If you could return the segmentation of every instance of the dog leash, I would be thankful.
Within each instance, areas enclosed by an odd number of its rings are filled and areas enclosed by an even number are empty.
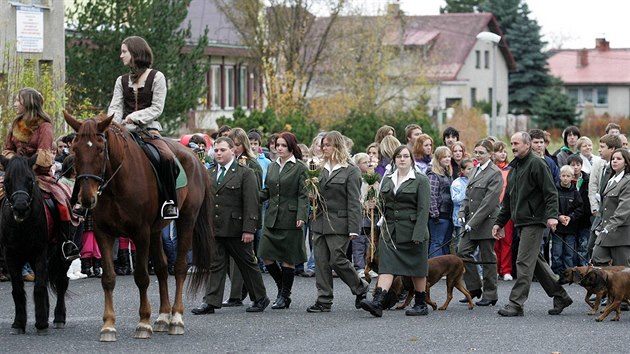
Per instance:
[[[580,255],[578,251],[577,251],[570,245],[561,237],[559,236],[554,232],[550,231],[550,235],[552,235],[552,243],[553,241],[553,236],[556,236],[557,240],[558,239],[572,251],[580,258],[584,261],[585,261],[587,265],[592,266],[593,266],[593,262],[592,264],[591,260],[587,260],[584,256]]]
[[[442,249],[442,247],[443,247],[449,244],[453,239],[454,238],[451,238],[444,243],[440,245],[437,249],[428,255],[429,258],[433,255],[438,251]],[[461,233],[457,234],[455,238],[461,238],[467,231],[464,229]]]

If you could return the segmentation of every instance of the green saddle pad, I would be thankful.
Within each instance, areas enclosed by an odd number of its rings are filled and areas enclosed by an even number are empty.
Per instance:
[[[175,161],[179,168],[179,173],[176,179],[176,189],[179,189],[184,187],[187,186],[188,181],[186,172],[178,159],[175,156]]]

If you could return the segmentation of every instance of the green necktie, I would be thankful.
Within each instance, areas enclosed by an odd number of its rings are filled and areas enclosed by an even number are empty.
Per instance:
[[[226,170],[224,166],[221,166],[220,171],[220,173],[218,177],[218,184],[222,184],[221,183],[225,175]]]

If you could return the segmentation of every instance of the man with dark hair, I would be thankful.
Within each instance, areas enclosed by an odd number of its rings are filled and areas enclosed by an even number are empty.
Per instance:
[[[562,134],[564,145],[557,151],[553,154],[556,156],[558,165],[560,167],[567,165],[567,160],[568,156],[573,154],[580,153],[577,149],[577,142],[581,135],[578,127],[574,126],[569,126],[564,130]]]
[[[223,125],[219,128],[217,137],[228,137],[231,132],[232,128],[228,125]]]
[[[531,140],[531,149],[534,154],[539,157],[543,158],[547,164],[550,170],[555,183],[559,183],[559,166],[549,154],[546,148],[548,146],[549,142],[548,138],[544,131],[539,129],[531,129],[529,133]]]
[[[422,133],[422,128],[417,124],[410,124],[405,127],[405,134],[407,141],[407,146],[409,147],[410,151],[413,151],[413,146],[417,137],[421,135],[423,132]]]
[[[458,130],[452,127],[447,127],[444,131],[442,135],[443,137],[443,141],[444,145],[450,148],[451,146],[454,142],[459,141],[460,137]]]
[[[511,217],[520,239],[516,264],[518,277],[510,294],[509,303],[499,311],[499,315],[508,317],[523,316],[523,306],[529,294],[534,274],[546,293],[553,298],[553,308],[547,312],[551,315],[558,315],[568,306],[572,304],[572,300],[562,286],[558,284],[557,279],[544,259],[540,250],[540,246],[545,228],[549,227],[553,233],[558,223],[558,193],[546,163],[532,153],[531,148],[531,138],[527,132],[517,132],[511,138],[511,143],[514,159],[510,164],[512,168],[508,175],[507,185],[498,217],[492,229],[493,237],[498,240],[503,237],[501,230]]]
[[[263,312],[270,302],[267,296],[265,286],[253,252],[254,233],[259,224],[259,189],[256,175],[253,170],[245,166],[241,166],[235,159],[234,146],[233,140],[228,137],[219,137],[214,144],[216,165],[210,169],[210,177],[214,196],[213,200],[214,208],[214,222],[216,246],[216,251],[211,264],[210,275],[203,304],[191,310],[193,314],[198,315],[215,313],[215,309],[221,308],[225,286],[227,265],[229,261],[228,256],[232,257],[242,275],[245,287],[254,302],[252,306],[246,309],[247,312]]]

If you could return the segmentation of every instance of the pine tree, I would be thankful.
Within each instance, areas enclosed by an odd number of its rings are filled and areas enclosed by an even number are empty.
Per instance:
[[[120,48],[123,39],[132,35],[144,37],[152,48],[154,55],[153,68],[163,72],[167,80],[168,91],[164,109],[160,121],[167,131],[177,128],[186,118],[185,113],[197,106],[199,97],[203,97],[207,67],[203,52],[208,42],[207,31],[199,38],[191,38],[190,24],[183,24],[188,12],[189,0],[176,1],[172,0],[89,0],[81,2],[77,2],[73,10],[69,10],[67,16],[70,20],[72,34],[66,42],[67,72],[67,81],[75,92],[75,98],[79,101],[89,98],[97,109],[106,111],[111,99],[116,78],[127,71],[119,58]]]
[[[539,128],[544,129],[556,127],[565,127],[573,125],[578,125],[578,116],[581,114],[575,112],[576,102],[568,96],[562,92],[562,82],[558,79],[553,79],[552,84],[541,93],[532,104],[531,109],[532,118]]]
[[[536,21],[530,18],[530,11],[527,5],[520,0],[484,0],[480,6],[483,11],[493,13],[503,32],[517,65],[516,71],[509,73],[509,111],[516,114],[531,114],[532,103],[550,86],[551,78],[548,72],[547,65],[548,54],[542,51],[545,43],[540,32],[541,28]]]

